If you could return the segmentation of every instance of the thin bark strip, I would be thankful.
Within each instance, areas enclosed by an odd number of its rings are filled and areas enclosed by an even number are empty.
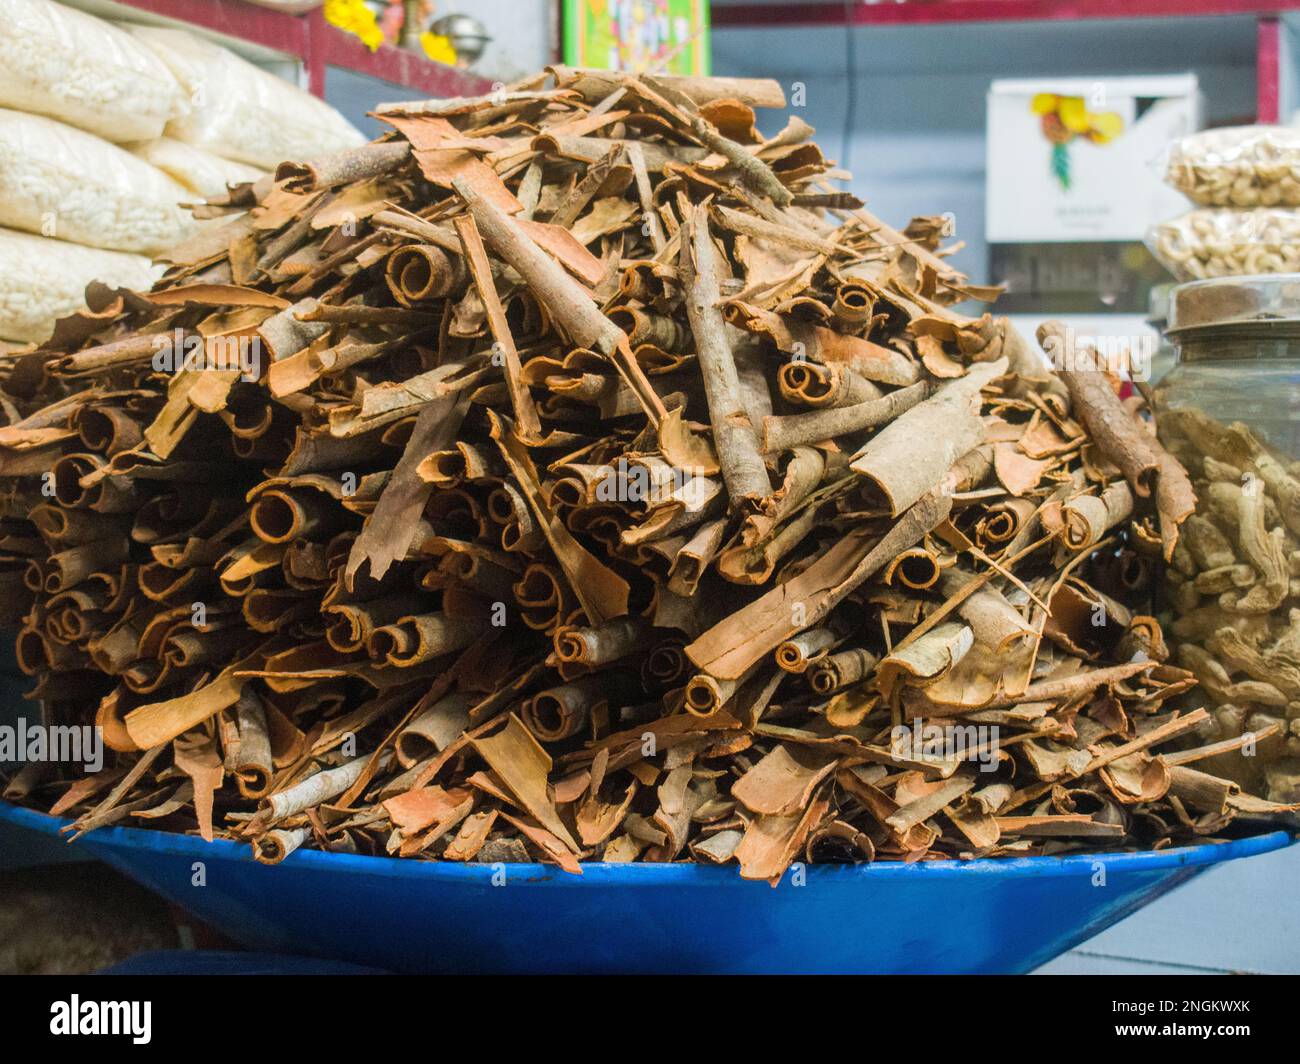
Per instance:
[[[462,216],[455,219],[456,231],[463,245],[473,279],[485,306],[489,325],[502,357],[505,374],[516,422],[526,440],[539,440],[542,434],[540,420],[531,396],[522,379],[519,355],[492,277],[491,269],[482,240],[471,216]]]
[[[723,477],[733,507],[744,505],[746,501],[766,498],[773,491],[755,428],[741,402],[741,387],[724,317],[718,305],[721,299],[717,257],[704,210],[698,208],[686,223],[687,240],[682,241],[681,268],[689,295],[686,308],[694,339]]]
[[[836,407],[799,414],[765,417],[762,428],[763,453],[774,454],[799,446],[827,440],[887,424],[926,399],[932,388],[925,382],[919,382],[876,399],[871,399],[854,405]]]

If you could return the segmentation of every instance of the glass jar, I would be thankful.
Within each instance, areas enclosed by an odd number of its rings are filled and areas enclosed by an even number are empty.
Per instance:
[[[1241,422],[1290,463],[1300,460],[1300,275],[1284,274],[1201,280],[1174,287],[1169,296],[1166,334],[1175,346],[1176,364],[1155,389],[1158,409],[1198,409],[1222,424]]]
[[[1300,274],[1211,279],[1178,286],[1170,295],[1167,333],[1176,347],[1177,363],[1153,391],[1161,442],[1188,468],[1198,497],[1197,511],[1184,525],[1165,579],[1169,642],[1177,664],[1194,672],[1211,718],[1197,738],[1200,743],[1236,741],[1241,747],[1192,764],[1194,768],[1238,782],[1275,802],[1300,802]]]
[[[1148,375],[1148,381],[1153,386],[1157,385],[1173,366],[1176,359],[1174,347],[1167,334],[1167,323],[1170,294],[1175,285],[1171,284],[1152,285],[1148,298],[1148,312],[1146,320],[1158,338]]]

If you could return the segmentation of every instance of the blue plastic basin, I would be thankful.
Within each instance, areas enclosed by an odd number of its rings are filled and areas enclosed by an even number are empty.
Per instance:
[[[257,864],[246,845],[128,827],[92,831],[76,844],[251,949],[308,955],[406,972],[1022,973],[1033,969],[1106,928],[1218,862],[1278,850],[1295,841],[1281,830],[1228,843],[1144,853],[1018,859],[805,867],[801,886],[788,873],[778,887],[741,880],[734,866],[589,864],[580,878],[543,864],[471,865],[297,851],[277,867]],[[52,834],[68,822],[0,802],[0,820]]]

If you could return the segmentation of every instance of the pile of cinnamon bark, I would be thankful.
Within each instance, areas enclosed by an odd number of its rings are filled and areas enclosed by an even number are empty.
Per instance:
[[[279,171],[196,209],[203,218],[230,217],[167,255],[168,273],[151,293],[93,289],[89,309],[61,322],[47,343],[2,362],[3,607],[46,724],[98,724],[110,753],[101,772],[35,762],[10,781],[6,795],[74,818],[78,832],[116,823],[248,840],[267,862],[298,848],[473,861],[736,861],[745,877],[777,880],[792,863],[1024,854],[1144,847],[1218,837],[1286,809],[1195,767],[1214,754],[1192,674],[1170,665],[1149,592],[1195,501],[1185,472],[1158,444],[1139,395],[1121,400],[1116,379],[1078,365],[1060,374],[1002,318],[958,312],[956,303],[995,298],[947,264],[944,217],[891,229],[833,184],[839,174],[796,116],[771,137],[757,132],[754,108],[784,106],[775,82],[620,75],[558,68],[490,96],[383,107],[391,133],[363,148]]]

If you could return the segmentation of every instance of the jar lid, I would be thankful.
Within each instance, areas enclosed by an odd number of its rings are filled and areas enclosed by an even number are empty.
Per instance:
[[[1179,285],[1172,290],[1169,297],[1167,330],[1169,334],[1216,327],[1263,327],[1269,331],[1300,330],[1300,273],[1227,277],[1195,281]]]

